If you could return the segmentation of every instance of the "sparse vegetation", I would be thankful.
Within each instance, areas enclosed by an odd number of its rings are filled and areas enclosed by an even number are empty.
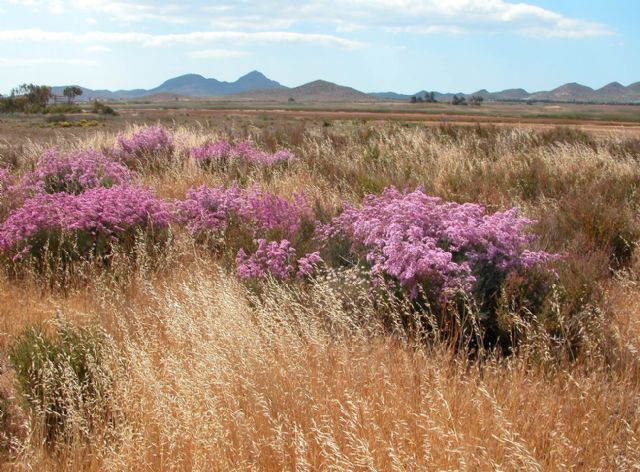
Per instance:
[[[468,103],[465,96],[456,94],[456,95],[453,96],[452,101],[451,100],[452,105],[465,105],[465,107]]]
[[[37,142],[24,139],[0,150],[0,249],[2,253],[0,284],[0,362],[0,414],[13,433],[0,437],[2,466],[43,470],[193,470],[443,469],[560,470],[625,470],[640,462],[639,368],[640,328],[635,315],[640,303],[637,243],[640,238],[638,140],[613,134],[599,136],[572,128],[541,130],[486,126],[405,126],[391,122],[261,119],[232,116],[209,124],[132,126],[118,132],[69,129]]]
[[[110,106],[103,103],[96,99],[92,100],[92,112],[97,114],[106,115],[116,116],[117,114],[115,110]]]

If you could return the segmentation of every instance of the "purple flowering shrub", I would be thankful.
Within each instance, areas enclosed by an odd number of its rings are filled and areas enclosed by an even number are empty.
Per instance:
[[[178,210],[181,220],[196,238],[214,242],[214,248],[225,249],[227,254],[237,252],[236,261],[239,275],[244,278],[262,278],[270,274],[282,280],[294,275],[302,276],[311,275],[319,261],[319,253],[310,253],[298,259],[296,253],[304,254],[314,232],[313,213],[304,196],[300,195],[292,202],[278,196],[253,188],[247,190],[234,185],[227,188],[221,186],[215,188],[203,187],[189,191],[186,199],[178,204]]]
[[[114,244],[132,245],[137,232],[142,231],[158,242],[162,239],[172,219],[172,210],[169,204],[158,198],[148,189],[136,187],[115,186],[110,188],[94,188],[77,195],[62,192],[53,194],[39,194],[25,201],[21,207],[11,212],[8,217],[0,226],[0,251],[13,257],[14,262],[29,255],[40,263],[48,263],[44,259],[47,251],[66,259],[80,259],[95,256],[107,258]]]
[[[230,161],[232,146],[227,141],[221,140],[219,141],[207,143],[200,146],[194,147],[191,150],[191,155],[196,162],[202,165],[211,165],[224,166]]]
[[[232,227],[239,229],[251,238],[267,235],[276,237],[290,238],[296,235],[306,221],[311,219],[312,213],[305,199],[301,194],[293,203],[283,198],[254,188],[250,189],[244,189],[236,185],[226,188],[222,186],[213,188],[204,186],[197,189],[191,189],[187,194],[186,199],[178,204],[178,209],[182,220],[192,234],[197,235],[209,232],[223,234]]]
[[[174,150],[173,137],[167,130],[160,126],[148,126],[140,128],[129,137],[123,134],[118,135],[115,146],[112,151],[115,156],[130,167],[137,168],[148,166],[157,167],[162,167],[163,161],[169,162]]]
[[[108,187],[127,184],[133,180],[135,174],[125,166],[94,150],[87,150],[73,151],[62,155],[56,148],[46,150],[37,163],[33,171],[25,175],[20,185],[21,189],[29,194],[38,193],[52,193],[63,192],[77,194],[91,188],[100,187]]]
[[[279,150],[273,153],[269,153],[256,149],[250,141],[244,141],[234,145],[226,141],[222,140],[192,148],[191,154],[195,161],[206,167],[226,167],[232,163],[262,166],[268,166],[280,163],[289,163],[295,160],[293,153],[287,149]]]
[[[321,238],[330,246],[332,240],[346,241],[347,255],[367,262],[374,282],[394,285],[408,293],[409,297],[419,303],[426,302],[433,307],[447,307],[461,295],[475,299],[485,313],[494,314],[504,282],[515,274],[526,274],[540,269],[552,278],[552,272],[545,267],[558,256],[529,249],[535,237],[524,230],[534,222],[518,215],[516,209],[488,214],[482,205],[444,202],[438,198],[427,196],[421,189],[411,192],[401,192],[394,188],[387,188],[380,196],[366,195],[361,208],[349,206],[328,225],[317,228]],[[546,291],[551,284],[537,284],[536,290]]]
[[[311,275],[315,272],[317,265],[322,261],[319,252],[312,252],[298,259],[296,250],[288,240],[274,241],[267,242],[263,239],[257,239],[257,249],[249,256],[243,248],[239,250],[236,257],[237,271],[240,277],[246,279],[258,279],[270,276],[283,280],[289,279],[295,275],[299,278]]]

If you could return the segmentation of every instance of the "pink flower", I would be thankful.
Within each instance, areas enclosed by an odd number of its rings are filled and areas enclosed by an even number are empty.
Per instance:
[[[19,254],[24,253],[24,248],[32,246],[36,238],[48,238],[69,233],[84,234],[117,240],[120,236],[152,227],[158,229],[166,228],[172,220],[172,210],[169,204],[159,199],[149,190],[137,187],[117,186],[109,188],[94,188],[77,195],[62,192],[54,194],[40,194],[25,201],[23,205],[9,214],[8,218],[0,225],[0,251],[15,251]]]
[[[239,143],[234,146],[226,141],[216,141],[218,142],[209,143],[191,149],[191,156],[198,162],[202,164],[216,164],[223,165],[233,160],[256,165],[270,165],[281,162],[290,162],[296,159],[291,151],[284,149],[271,154],[256,149],[250,141],[244,141]]]
[[[411,192],[400,192],[394,188],[388,188],[379,196],[369,195],[365,197],[362,208],[347,207],[332,223],[318,228],[320,240],[342,235],[351,241],[351,250],[354,255],[362,255],[370,265],[372,274],[380,281],[384,277],[391,278],[407,289],[412,297],[416,297],[420,289],[427,285],[432,292],[444,298],[457,291],[472,292],[480,274],[490,271],[500,274],[526,269],[549,262],[557,257],[541,251],[531,251],[527,247],[536,238],[523,230],[534,222],[517,215],[517,210],[513,209],[488,215],[481,205],[444,202],[437,198],[425,195],[421,189]]]
[[[106,187],[127,184],[133,180],[135,174],[123,165],[110,159],[103,154],[92,150],[73,151],[65,154],[60,154],[56,148],[46,150],[36,164],[35,169],[24,176],[20,189],[28,193],[54,193],[58,192],[79,193],[87,189],[98,187]]]
[[[126,162],[134,162],[138,160],[145,160],[154,155],[161,154],[172,154],[174,149],[173,139],[170,133],[161,126],[149,126],[138,129],[130,138],[122,134],[118,135],[116,145],[113,151],[116,157]]]
[[[304,256],[296,262],[296,252],[288,240],[274,241],[268,242],[263,239],[257,240],[258,247],[253,254],[249,255],[241,248],[236,257],[237,271],[239,276],[246,279],[251,278],[265,278],[269,275],[282,280],[290,278],[296,271],[295,267],[297,264],[297,273],[298,277],[310,276],[314,271],[317,265],[321,260],[319,253],[315,252]]]
[[[278,196],[254,189],[243,189],[234,185],[228,188],[222,187],[211,188],[206,186],[190,190],[185,201],[179,203],[178,210],[183,221],[193,235],[205,231],[225,231],[232,223],[256,236],[267,231],[277,231],[286,236],[291,236],[295,234],[302,220],[311,217],[311,210],[303,197],[292,203]]]

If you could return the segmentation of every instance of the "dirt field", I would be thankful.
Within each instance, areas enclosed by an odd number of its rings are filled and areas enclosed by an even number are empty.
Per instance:
[[[458,114],[434,114],[399,112],[347,111],[299,110],[275,109],[271,110],[257,109],[183,109],[165,110],[149,108],[123,111],[123,116],[128,116],[134,119],[141,115],[161,119],[171,113],[184,115],[196,120],[204,120],[217,118],[230,115],[260,117],[271,119],[354,120],[381,121],[395,121],[416,122],[427,125],[438,126],[447,123],[463,126],[489,125],[541,129],[547,129],[559,126],[577,127],[585,131],[608,135],[612,131],[629,136],[640,136],[640,123],[629,121],[603,120],[584,120],[567,118],[494,116]]]
[[[114,104],[119,116],[99,116],[88,113],[52,117],[47,115],[0,115],[0,149],[24,143],[24,136],[36,142],[48,142],[60,135],[71,135],[82,138],[98,130],[109,131],[120,131],[129,123],[149,123],[158,122],[170,125],[184,125],[197,124],[206,127],[217,126],[225,122],[237,124],[241,123],[262,128],[277,124],[324,123],[325,126],[361,122],[379,123],[393,121],[408,125],[427,126],[440,126],[444,125],[505,127],[542,130],[558,127],[571,127],[600,136],[612,135],[633,138],[640,138],[640,107],[621,105],[539,104],[535,105],[491,103],[478,107],[455,107],[445,104],[411,106],[403,103],[341,104],[302,104],[246,103],[215,101],[193,101],[188,102],[128,103]],[[75,125],[67,128],[60,126],[61,119]],[[81,119],[91,122],[88,126],[77,126]]]

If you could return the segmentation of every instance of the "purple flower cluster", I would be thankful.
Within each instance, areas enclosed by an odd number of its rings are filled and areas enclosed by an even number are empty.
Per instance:
[[[151,227],[159,229],[166,228],[172,220],[172,211],[170,205],[157,197],[149,190],[137,187],[116,186],[109,188],[94,188],[77,195],[67,193],[41,194],[25,201],[21,207],[11,213],[7,219],[0,226],[0,251],[15,251],[19,254],[23,254],[31,248],[35,238],[73,234],[83,234],[95,238],[110,238],[115,240],[128,233]]]
[[[77,194],[87,189],[98,187],[108,187],[127,184],[133,180],[134,174],[125,166],[112,160],[103,154],[93,150],[86,150],[74,151],[64,154],[59,153],[57,149],[53,148],[45,151],[37,163],[33,171],[25,175],[20,187],[29,193],[51,193],[64,192]]]
[[[227,141],[221,140],[219,141],[207,143],[200,146],[194,147],[191,150],[191,155],[194,159],[196,161],[200,163],[216,163],[222,165],[226,164],[230,159],[232,147]]]
[[[232,161],[236,161],[258,165],[271,165],[282,162],[290,162],[296,159],[291,151],[284,149],[271,154],[256,149],[249,141],[244,141],[232,146],[228,141],[221,140],[216,142],[208,143],[201,146],[192,148],[191,153],[192,157],[198,162],[202,164],[208,164],[225,165]]]
[[[535,237],[522,231],[533,222],[517,215],[517,210],[513,209],[488,215],[482,205],[448,203],[424,194],[422,190],[411,192],[400,192],[394,188],[387,188],[381,196],[365,196],[362,208],[348,207],[329,225],[318,230],[324,238],[341,235],[351,241],[351,251],[357,255],[363,255],[371,267],[372,274],[379,280],[388,276],[408,290],[414,298],[423,287],[445,299],[453,292],[463,291],[469,293],[473,289],[480,271],[488,268],[503,274],[543,264],[556,257],[544,252],[526,249]]]
[[[170,154],[174,151],[173,139],[171,134],[161,126],[148,126],[138,129],[130,138],[122,134],[118,135],[114,153],[119,158],[126,162],[130,162],[139,159],[146,159],[153,155],[162,154]]]
[[[271,231],[277,231],[286,236],[294,235],[303,219],[311,217],[311,210],[303,196],[298,196],[295,202],[290,202],[279,196],[253,189],[243,189],[234,185],[228,188],[223,186],[212,188],[203,186],[198,189],[193,189],[188,192],[186,200],[178,204],[179,213],[192,234],[196,234],[206,231],[225,231],[230,224],[236,224],[255,235],[262,232]]]
[[[297,272],[298,277],[302,277],[310,275],[314,272],[316,267],[321,261],[320,255],[316,252],[308,254],[296,262],[296,251],[288,240],[274,241],[268,242],[262,238],[257,241],[258,246],[255,252],[249,256],[243,249],[240,249],[236,257],[237,271],[241,278],[264,278],[270,275],[279,279],[287,279]]]

